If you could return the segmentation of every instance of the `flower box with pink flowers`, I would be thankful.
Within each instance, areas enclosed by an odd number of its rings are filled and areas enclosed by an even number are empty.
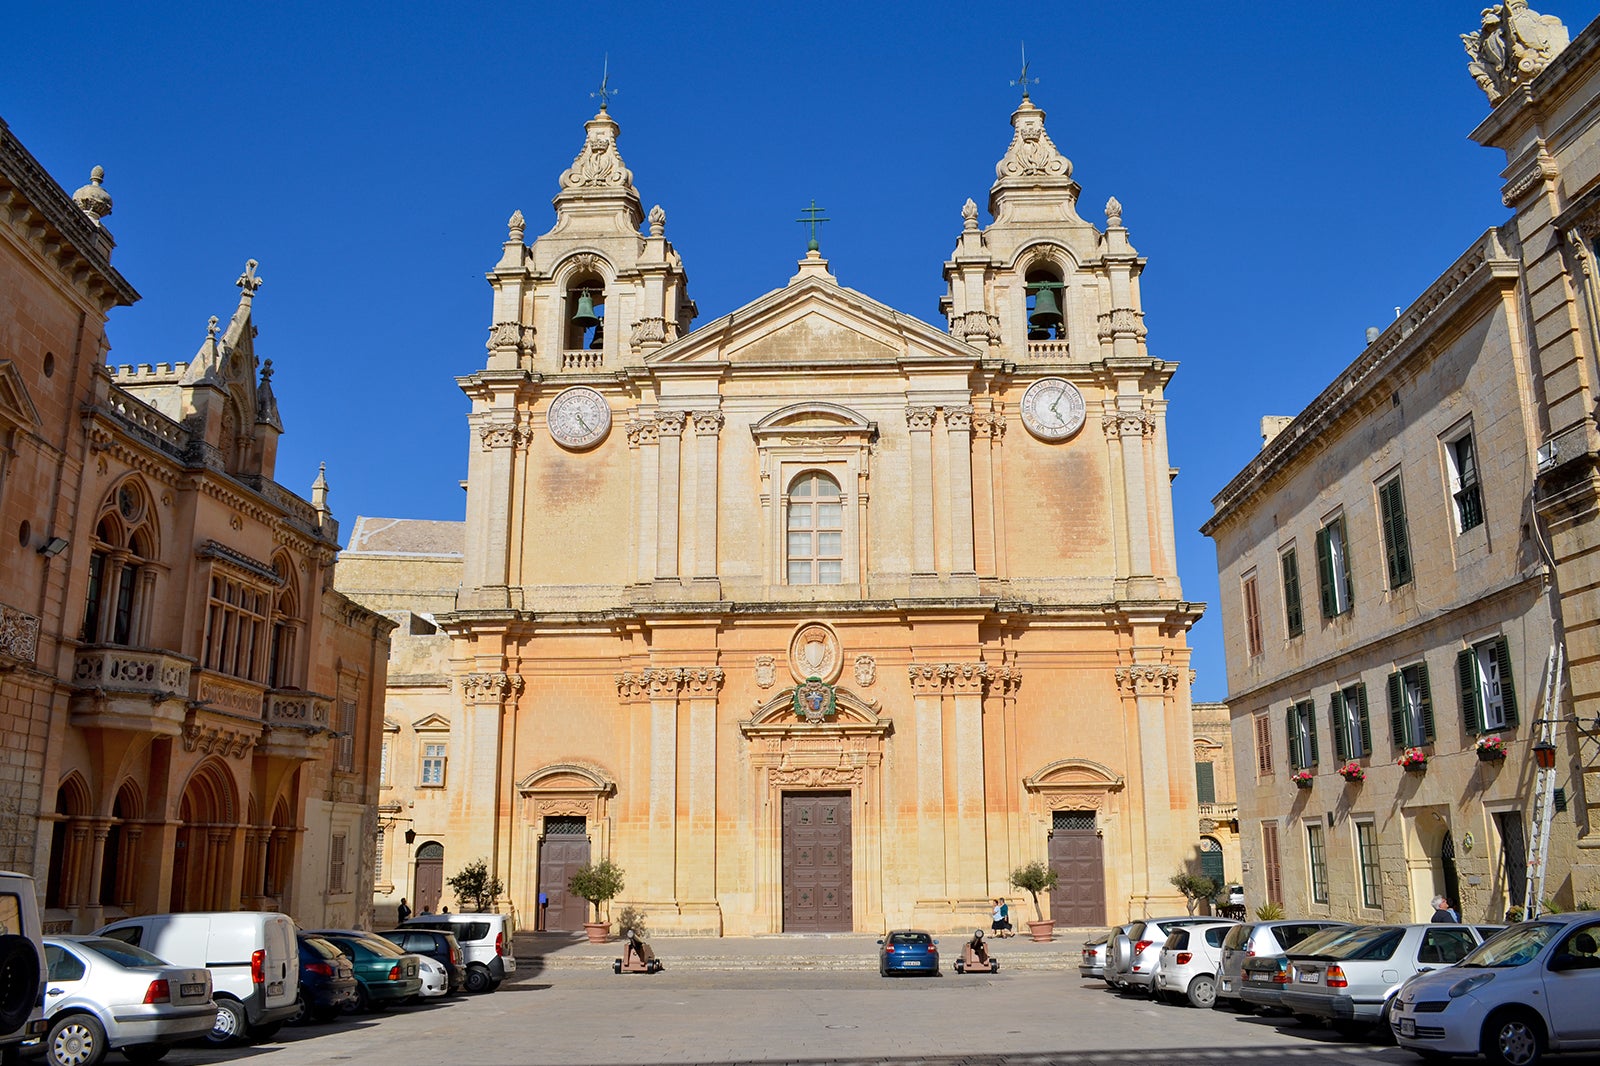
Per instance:
[[[1478,758],[1483,761],[1496,761],[1503,760],[1506,756],[1506,744],[1504,738],[1498,734],[1491,734],[1479,738],[1475,747]]]
[[[1337,771],[1347,782],[1354,783],[1364,782],[1365,776],[1364,769],[1358,761],[1350,760]]]
[[[1414,772],[1422,772],[1426,770],[1428,759],[1427,753],[1418,747],[1410,747],[1395,761],[1403,770]]]

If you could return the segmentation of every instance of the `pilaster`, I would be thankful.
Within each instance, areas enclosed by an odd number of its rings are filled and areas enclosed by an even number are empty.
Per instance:
[[[972,405],[959,405],[944,408],[944,417],[947,435],[949,474],[949,504],[947,512],[950,528],[948,536],[952,557],[953,576],[975,576],[974,502],[972,467],[972,438],[974,409]]]
[[[720,430],[724,424],[724,416],[719,410],[694,413],[696,464],[695,544],[692,575],[697,580],[715,580],[717,576],[718,493],[718,451]]]
[[[910,484],[911,496],[909,504],[912,536],[912,570],[914,576],[931,577],[935,572],[935,548],[934,544],[932,431],[937,412],[935,406],[913,405],[906,408],[907,423],[910,434]]]
[[[686,418],[684,412],[661,412],[656,421],[659,437],[657,553],[654,576],[658,579],[678,579],[680,562],[679,533],[682,434]]]
[[[659,427],[653,418],[630,421],[626,427],[627,442],[633,456],[636,549],[637,553],[634,566],[634,581],[647,584],[655,576],[660,487]]]

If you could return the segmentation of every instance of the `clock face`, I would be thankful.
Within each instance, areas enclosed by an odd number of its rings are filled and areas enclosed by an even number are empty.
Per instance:
[[[548,411],[547,420],[551,436],[558,444],[570,449],[584,449],[599,443],[608,433],[612,420],[612,412],[604,396],[592,388],[579,386],[566,389],[555,397]]]
[[[1036,438],[1047,441],[1062,441],[1074,435],[1083,425],[1086,417],[1086,405],[1081,392],[1071,383],[1062,378],[1050,377],[1035,382],[1024,392],[1020,413],[1025,426]]]

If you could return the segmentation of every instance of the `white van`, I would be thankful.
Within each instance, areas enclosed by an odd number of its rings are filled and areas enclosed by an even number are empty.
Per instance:
[[[468,913],[425,914],[410,918],[404,925],[451,932],[462,946],[466,968],[465,987],[471,994],[495,990],[505,977],[516,970],[508,915],[496,913]]]
[[[273,912],[200,912],[150,915],[121,920],[99,929],[97,934],[141,947],[171,964],[207,968],[211,972],[218,1017],[209,1039],[219,1045],[270,1039],[296,1010],[300,967],[295,923],[287,915]]]
[[[20,1043],[43,1036],[47,1029],[40,992],[47,977],[35,883],[31,877],[20,873],[0,872],[0,1056],[10,1063]]]

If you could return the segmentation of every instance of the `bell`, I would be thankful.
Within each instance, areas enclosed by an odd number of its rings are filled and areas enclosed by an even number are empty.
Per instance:
[[[594,322],[594,326],[591,340],[588,346],[589,350],[601,350],[603,347],[603,319],[596,318]]]
[[[1029,318],[1029,326],[1035,329],[1047,329],[1061,324],[1063,320],[1054,292],[1055,286],[1044,282],[1036,288],[1034,309]]]
[[[595,313],[593,302],[589,290],[585,289],[581,291],[576,311],[573,315],[571,321],[583,328],[599,325],[600,319]]]

